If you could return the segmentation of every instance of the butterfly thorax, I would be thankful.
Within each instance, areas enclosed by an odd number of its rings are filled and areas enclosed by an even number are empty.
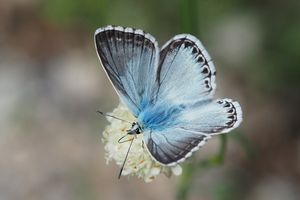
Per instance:
[[[142,128],[139,124],[138,122],[133,122],[132,125],[131,129],[127,130],[127,134],[132,135],[134,135],[142,133]]]

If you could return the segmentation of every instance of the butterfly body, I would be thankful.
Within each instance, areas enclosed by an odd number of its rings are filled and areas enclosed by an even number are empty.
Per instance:
[[[242,120],[242,112],[239,103],[230,99],[212,100],[216,86],[215,81],[216,71],[212,60],[200,41],[194,36],[187,34],[177,35],[170,40],[160,49],[154,37],[142,30],[115,26],[108,26],[95,31],[95,43],[98,56],[107,75],[122,101],[137,119],[130,130],[131,134],[142,132],[145,145],[150,155],[158,162],[163,165],[174,165],[183,161],[190,156],[210,138],[214,135],[228,132],[238,126]]]
[[[127,134],[130,135],[137,135],[142,133],[143,131],[142,127],[140,126],[138,122],[133,122],[131,128],[132,129],[127,130]]]

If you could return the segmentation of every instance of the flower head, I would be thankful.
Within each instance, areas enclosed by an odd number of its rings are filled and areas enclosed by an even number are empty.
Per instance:
[[[144,179],[145,182],[150,182],[158,175],[162,173],[169,177],[173,174],[176,175],[180,175],[183,169],[178,165],[172,167],[164,166],[152,159],[143,143],[143,133],[135,136],[129,134],[127,137],[128,140],[134,139],[133,143],[124,167],[122,174],[123,176],[128,175],[134,175],[140,178]],[[130,142],[119,143],[118,140],[123,136],[127,134],[126,130],[130,128],[131,125],[123,121],[119,120],[110,117],[106,117],[110,123],[105,129],[103,133],[103,138],[102,140],[105,146],[104,147],[106,152],[105,155],[107,163],[112,160],[114,160],[118,166],[122,165],[129,147]],[[109,114],[111,114],[127,121],[133,122],[137,120],[135,118],[126,107],[121,104]]]

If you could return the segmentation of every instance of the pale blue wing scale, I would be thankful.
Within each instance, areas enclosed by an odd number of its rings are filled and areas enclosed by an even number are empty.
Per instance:
[[[213,63],[209,55],[199,40],[192,35],[184,34],[176,36],[167,42],[163,47],[160,53],[160,59],[157,76],[156,102],[167,102],[174,105],[185,104],[192,104],[198,101],[206,100],[211,98],[216,88],[215,79],[216,71]]]
[[[218,99],[220,100],[209,101],[202,103],[196,104],[186,109],[179,115],[177,119],[179,122],[178,127],[182,128],[190,132],[199,132],[211,135],[214,135],[222,133],[226,133],[230,131],[239,126],[242,121],[242,111],[239,103],[230,99]]]
[[[158,62],[159,52],[157,43],[153,37],[149,34],[137,29],[109,26],[108,26],[107,27],[98,29],[95,33],[95,45],[100,60],[108,76],[121,99],[128,107],[132,111],[135,116],[137,116],[143,107],[144,102],[149,101],[153,89]]]

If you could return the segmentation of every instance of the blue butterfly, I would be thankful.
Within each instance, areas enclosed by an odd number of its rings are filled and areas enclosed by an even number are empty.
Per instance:
[[[152,158],[162,165],[172,166],[182,162],[214,135],[222,133],[226,133],[239,126],[242,120],[242,112],[239,103],[230,99],[212,100],[216,86],[215,82],[216,72],[213,62],[208,53],[197,38],[188,34],[177,35],[170,40],[160,49],[154,37],[142,30],[117,26],[108,26],[95,31],[95,45],[100,60],[105,71],[122,101],[137,119],[127,134],[136,134],[143,133],[143,141]]]

